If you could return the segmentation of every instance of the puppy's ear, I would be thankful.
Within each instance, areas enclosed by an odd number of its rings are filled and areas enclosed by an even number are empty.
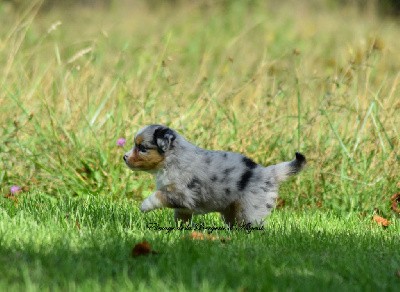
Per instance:
[[[175,133],[170,128],[166,127],[160,127],[156,129],[155,129],[153,137],[153,143],[158,146],[158,150],[161,154],[166,152],[167,150],[172,148],[172,144],[176,137]]]

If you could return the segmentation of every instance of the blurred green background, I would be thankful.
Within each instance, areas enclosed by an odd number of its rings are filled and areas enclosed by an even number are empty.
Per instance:
[[[122,162],[122,154],[131,147],[133,134],[146,123],[164,123],[181,132],[187,139],[204,148],[238,151],[265,165],[291,159],[297,149],[305,153],[310,165],[298,178],[283,185],[280,193],[289,208],[322,208],[339,212],[373,212],[375,207],[390,215],[389,197],[398,190],[399,156],[399,53],[400,29],[395,15],[397,2],[369,1],[162,1],[0,1],[0,130],[3,141],[0,145],[0,190],[5,196],[13,185],[18,185],[30,192],[42,192],[55,196],[101,195],[134,198],[139,201],[154,189],[153,178],[148,174],[129,171]],[[121,136],[128,140],[124,148],[114,144]]]

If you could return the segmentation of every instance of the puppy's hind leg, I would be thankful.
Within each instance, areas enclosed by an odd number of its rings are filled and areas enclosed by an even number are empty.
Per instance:
[[[174,218],[177,225],[181,222],[184,224],[189,224],[193,216],[193,213],[190,211],[186,209],[175,209],[174,212]]]
[[[262,193],[258,195],[255,195],[251,197],[247,198],[247,200],[242,202],[242,216],[244,224],[249,224],[252,226],[260,226],[264,224],[265,218],[272,210],[276,203],[275,196],[265,198]]]
[[[223,220],[228,226],[230,228],[232,228],[235,224],[239,224],[242,220],[241,209],[240,202],[237,201],[232,203],[224,210],[220,212]]]
[[[242,201],[240,200],[235,202],[228,206],[225,210],[221,212],[224,221],[231,229],[233,225],[244,226],[255,226],[262,225],[264,221],[264,217],[270,212],[270,208],[272,208],[272,204],[263,204],[254,200]]]

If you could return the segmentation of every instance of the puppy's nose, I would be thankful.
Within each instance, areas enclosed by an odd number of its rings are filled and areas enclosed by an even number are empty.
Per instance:
[[[128,157],[126,154],[123,156],[124,161],[126,162]]]

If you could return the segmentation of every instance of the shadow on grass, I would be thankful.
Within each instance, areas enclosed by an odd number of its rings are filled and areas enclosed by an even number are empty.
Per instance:
[[[308,231],[292,228],[288,231],[280,228],[248,233],[243,232],[231,233],[219,233],[231,238],[226,242],[188,239],[188,232],[174,231],[168,234],[164,232],[145,231],[140,235],[125,236],[123,232],[107,231],[100,236],[95,232],[83,240],[81,245],[73,245],[65,238],[54,241],[50,247],[46,248],[31,244],[24,245],[24,249],[16,247],[0,247],[0,261],[2,277],[10,283],[19,283],[23,287],[29,283],[42,287],[63,288],[84,286],[93,288],[97,285],[101,287],[110,286],[118,289],[132,287],[172,288],[177,287],[192,289],[197,288],[269,289],[318,290],[336,290],[340,288],[348,290],[394,290],[400,286],[400,279],[396,274],[400,268],[399,237],[373,234],[357,235],[350,232],[329,233],[321,229]],[[145,237],[159,254],[135,257],[131,257],[131,248]]]

